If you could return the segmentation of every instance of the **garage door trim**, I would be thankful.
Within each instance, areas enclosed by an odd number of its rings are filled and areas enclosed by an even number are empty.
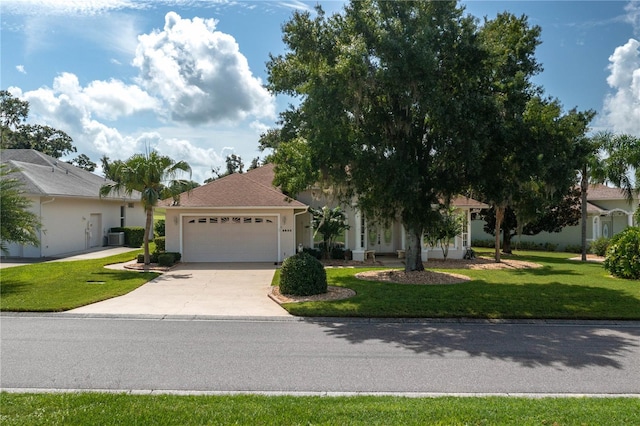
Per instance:
[[[199,219],[208,218],[222,220],[221,218],[227,218],[231,221],[238,220],[238,219],[242,221],[246,218],[256,218],[273,219],[275,223],[275,234],[277,245],[277,253],[275,261],[281,262],[281,238],[279,230],[281,229],[281,214],[277,213],[245,212],[230,211],[222,213],[221,212],[209,213],[205,212],[193,213],[183,213],[179,215],[179,231],[180,251],[184,256],[185,250],[185,229],[184,231],[185,220],[192,218]],[[190,262],[189,258],[184,261]]]

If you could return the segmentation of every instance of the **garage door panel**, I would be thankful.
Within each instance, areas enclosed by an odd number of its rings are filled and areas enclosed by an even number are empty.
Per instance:
[[[277,221],[276,217],[230,215],[228,216],[211,216],[187,217],[183,219],[183,258],[185,262],[270,262],[277,261],[278,247]]]

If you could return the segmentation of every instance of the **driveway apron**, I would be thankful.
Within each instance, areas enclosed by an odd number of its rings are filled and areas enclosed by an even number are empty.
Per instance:
[[[274,264],[264,263],[183,263],[133,291],[128,294],[68,311],[69,313],[127,315],[186,315],[250,317],[261,316],[289,316],[289,314],[268,296],[275,269]]]

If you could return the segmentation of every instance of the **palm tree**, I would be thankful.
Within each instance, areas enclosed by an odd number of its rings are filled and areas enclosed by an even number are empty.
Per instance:
[[[100,189],[100,196],[106,196],[112,193],[132,195],[135,190],[141,194],[141,201],[146,213],[146,222],[144,234],[144,262],[146,266],[150,263],[149,240],[153,219],[153,211],[155,207],[167,188],[180,188],[174,183],[182,181],[174,179],[178,172],[182,171],[191,173],[191,168],[188,163],[181,161],[177,162],[167,156],[163,156],[153,150],[145,154],[135,154],[127,160],[122,162],[115,162],[110,170],[116,182],[103,185]],[[168,180],[169,184],[165,185]]]
[[[599,133],[589,138],[585,142],[585,146],[587,150],[583,159],[583,165],[580,172],[581,208],[581,261],[587,262],[587,222],[588,218],[587,211],[588,188],[590,183],[602,183],[604,174],[603,165],[599,155],[603,144],[603,137],[604,133]]]
[[[608,182],[623,190],[629,203],[633,201],[634,194],[640,193],[640,139],[626,134],[616,135],[610,132],[598,132],[587,141],[589,147],[581,172],[582,224],[581,236],[582,240],[582,261],[586,261],[586,237],[587,215],[587,193],[589,183],[604,183]]]

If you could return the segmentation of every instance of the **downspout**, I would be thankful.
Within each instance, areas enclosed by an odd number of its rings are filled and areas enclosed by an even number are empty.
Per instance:
[[[294,232],[294,246],[297,239],[297,216],[304,214],[308,212],[309,206],[307,206],[303,211],[296,213],[294,213],[294,228],[293,226]],[[297,253],[298,251],[298,247],[295,247],[295,248],[294,252]]]
[[[43,209],[42,208],[43,205],[51,203],[55,201],[55,197],[52,197],[50,200],[46,201],[41,201],[40,204],[39,221],[41,225],[42,223],[42,217],[43,219],[42,213]],[[39,231],[40,238],[40,257],[45,257],[43,254],[44,247],[43,246],[43,233],[47,234],[46,233],[46,232],[42,230],[42,227]]]

